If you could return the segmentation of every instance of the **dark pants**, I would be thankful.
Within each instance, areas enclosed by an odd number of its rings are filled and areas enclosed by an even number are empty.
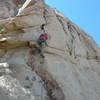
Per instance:
[[[44,57],[44,55],[43,54],[45,46],[47,45],[46,40],[42,39],[38,39],[37,42],[40,48],[39,47],[41,57],[45,58]]]
[[[43,48],[43,45],[47,45],[46,40],[40,39],[38,39],[37,42],[40,47]]]

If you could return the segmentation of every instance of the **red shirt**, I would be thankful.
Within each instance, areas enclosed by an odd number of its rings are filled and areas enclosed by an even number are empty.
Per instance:
[[[46,34],[41,34],[39,38],[39,39],[48,40],[48,35]]]

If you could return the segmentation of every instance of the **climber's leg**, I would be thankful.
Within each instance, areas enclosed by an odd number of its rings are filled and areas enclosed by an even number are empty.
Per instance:
[[[46,57],[43,55],[43,48],[38,48],[37,52],[38,50],[38,55],[39,53],[41,57],[44,58]]]
[[[34,48],[36,49],[31,49],[30,52],[31,55],[36,55],[34,56],[39,55],[43,58],[45,58],[45,56],[43,54],[43,48]]]
[[[44,54],[43,56],[45,45],[45,44],[44,40],[39,39],[38,38],[37,43],[39,46],[40,56],[43,58],[45,58]]]

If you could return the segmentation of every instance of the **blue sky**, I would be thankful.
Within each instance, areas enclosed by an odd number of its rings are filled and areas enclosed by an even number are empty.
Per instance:
[[[100,0],[46,0],[46,3],[53,7],[54,8],[58,9],[61,12],[66,16],[72,21],[76,24],[86,32],[90,35],[92,36],[99,46],[100,46]]]

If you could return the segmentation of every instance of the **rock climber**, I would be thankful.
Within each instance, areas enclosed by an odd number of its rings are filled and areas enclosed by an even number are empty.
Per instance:
[[[46,34],[41,34],[37,40],[38,45],[42,48],[44,47],[42,46],[47,46],[48,34],[44,33]]]
[[[45,47],[48,46],[47,43],[48,38],[48,34],[41,34],[38,38],[35,45],[34,46],[30,46],[32,45],[32,43],[28,43],[28,44],[31,49],[29,54],[34,55],[38,55],[39,54],[42,58],[46,57],[43,55]]]
[[[41,34],[37,40],[37,43],[39,46],[41,56],[44,58],[43,52],[45,47],[48,46],[47,43],[48,38],[48,34],[44,33],[46,34]]]

